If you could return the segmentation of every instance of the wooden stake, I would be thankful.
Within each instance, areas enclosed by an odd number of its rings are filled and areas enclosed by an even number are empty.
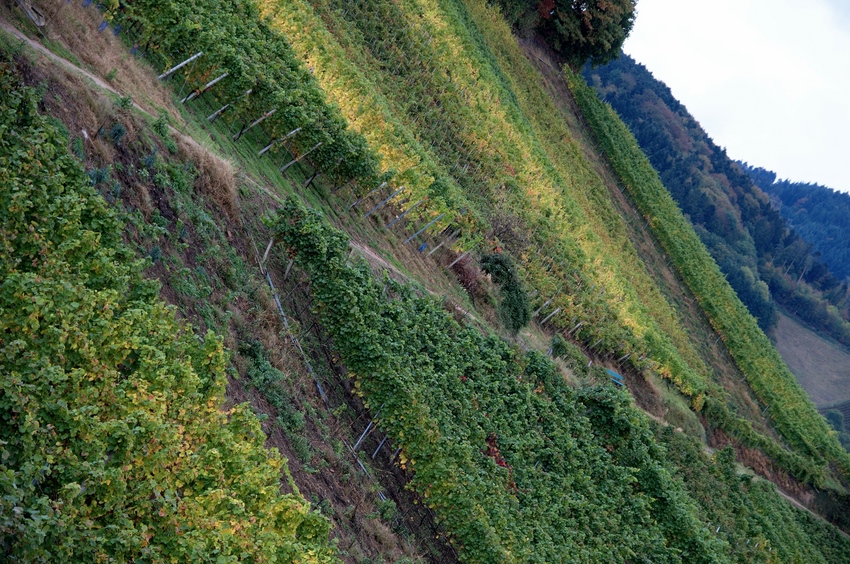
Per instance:
[[[548,315],[541,323],[541,325],[545,325],[547,321],[548,321],[553,317],[560,312],[562,308],[558,306],[558,308]]]
[[[304,153],[294,159],[285,165],[280,169],[280,172],[283,173],[291,166],[296,163],[299,162],[309,154],[320,147],[324,142],[319,142],[313,147]]]
[[[266,262],[268,258],[269,254],[274,242],[274,238],[271,238],[268,244],[260,263],[260,268],[264,270],[264,265]]]
[[[383,182],[376,188],[369,192],[364,196],[358,199],[353,203],[349,206],[349,210],[355,207],[364,200],[374,193],[380,190],[384,187],[387,186],[387,182]]]
[[[389,438],[385,436],[383,440],[380,443],[371,456],[372,459],[374,460],[376,456],[379,452],[388,439]]]
[[[231,138],[235,141],[239,140],[243,134],[269,117],[275,113],[277,109],[273,109],[264,114],[248,126],[243,128],[236,134]]]
[[[457,263],[468,255],[475,247],[479,243],[475,243],[470,249],[466,251],[452,262],[447,268],[451,268],[452,267]]]
[[[543,309],[550,304],[553,298],[548,300],[539,308],[532,314],[532,318],[537,316],[542,310]]]
[[[217,83],[227,77],[230,74],[226,72],[221,75],[213,80],[209,82],[201,89],[194,91],[190,95],[186,97],[181,100],[181,104],[184,104],[203,94],[213,87]]]
[[[439,244],[430,251],[427,256],[430,256],[439,249],[447,242],[453,239],[453,238],[459,231],[460,230],[455,230],[450,234]]]
[[[321,172],[317,170],[308,180],[302,188],[303,189],[305,189],[309,187],[320,173]]]
[[[389,202],[393,198],[406,188],[403,186],[395,191],[388,197],[382,201],[363,216],[361,219],[365,219],[381,208]]]

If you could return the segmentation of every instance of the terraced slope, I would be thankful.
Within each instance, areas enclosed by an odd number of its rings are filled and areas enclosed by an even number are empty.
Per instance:
[[[74,132],[71,147],[89,162],[89,177],[102,196],[133,219],[126,235],[154,264],[148,273],[165,281],[164,294],[194,323],[221,332],[232,350],[230,398],[251,398],[254,408],[270,416],[263,427],[291,458],[300,490],[332,521],[337,543],[319,543],[326,554],[357,563],[369,559],[491,562],[632,560],[650,554],[654,561],[760,561],[839,562],[848,552],[844,537],[828,525],[788,506],[769,483],[738,474],[731,447],[708,457],[697,440],[647,419],[624,391],[616,391],[601,364],[625,373],[630,390],[649,408],[678,407],[677,420],[696,437],[705,423],[713,442],[733,442],[742,461],[760,454],[758,471],[804,491],[777,468],[814,482],[832,478],[822,468],[831,453],[814,426],[807,435],[777,424],[791,444],[787,451],[731,359],[718,360],[719,340],[687,291],[663,258],[670,241],[647,239],[641,232],[666,233],[640,217],[612,179],[626,179],[633,200],[642,186],[617,167],[615,176],[581,139],[612,144],[599,130],[613,118],[570,82],[595,129],[580,129],[570,100],[553,100],[541,75],[494,12],[476,1],[354,3],[338,10],[324,4],[208,3],[189,13],[183,4],[160,2],[114,16],[147,40],[155,64],[170,66],[192,54],[194,45],[172,39],[198,38],[221,56],[180,75],[191,92],[238,64],[219,25],[277,42],[275,51],[288,56],[273,84],[256,63],[242,65],[239,85],[271,88],[297,79],[326,88],[294,88],[292,96],[276,100],[289,118],[316,106],[314,135],[331,145],[362,147],[342,169],[329,152],[311,161],[314,137],[295,143],[277,136],[293,124],[283,121],[239,135],[257,115],[251,103],[214,121],[207,116],[230,101],[231,90],[212,90],[187,108],[181,129],[212,139],[239,164],[239,188],[212,190],[208,158],[176,145],[164,116],[145,125],[127,113],[126,98],[98,117],[105,133],[88,146]],[[467,257],[452,268],[469,294],[470,312],[414,282],[446,281],[442,273],[476,243],[491,256],[510,256],[532,300],[537,323],[514,338],[491,311],[501,294]],[[370,265],[354,259],[363,242],[352,245],[317,209],[385,254]],[[613,137],[627,149],[612,162],[642,164],[624,136]],[[454,247],[437,261],[423,252],[440,244]],[[335,69],[351,72],[352,82],[331,83]],[[728,320],[712,294],[711,320]],[[263,24],[225,16],[269,14]],[[738,335],[721,325],[731,350]],[[44,105],[61,114],[52,92]],[[375,162],[374,173],[349,164]],[[166,25],[174,14],[182,18],[176,30]],[[383,277],[371,269],[394,263]],[[675,210],[662,208],[678,229]],[[304,56],[313,76],[297,61]]]
[[[554,329],[638,374],[668,378],[698,412],[710,397],[709,422],[761,450],[767,449],[778,465],[804,481],[823,482],[825,460],[845,457],[820,416],[792,380],[786,393],[769,395],[759,382],[764,369],[786,383],[784,366],[771,349],[750,348],[733,362],[757,393],[735,381],[736,368],[716,363],[706,342],[713,329],[690,330],[690,320],[665,288],[662,273],[649,271],[615,203],[611,190],[580,145],[563,112],[542,86],[541,76],[528,61],[497,13],[479,1],[446,0],[393,2],[363,0],[339,6],[323,1],[267,2],[260,6],[271,25],[286,35],[324,89],[381,158],[381,168],[396,174],[387,193],[419,205],[410,215],[432,223],[431,229],[461,229],[460,251],[483,239],[510,252],[517,260],[523,280],[535,297],[531,307]],[[706,310],[696,279],[711,272],[713,263],[700,263],[696,270],[683,269],[674,252],[674,266]],[[798,412],[787,422],[777,413],[769,423],[760,413],[775,400]],[[740,340],[720,331],[728,346],[753,338],[761,344],[762,332],[748,324]],[[721,302],[727,312],[736,311],[740,303],[724,281]],[[789,453],[776,441],[773,426],[798,450]],[[656,214],[652,209],[637,206],[645,220]],[[662,225],[648,220],[643,227],[656,232]],[[714,329],[724,314],[708,314]],[[663,198],[648,205],[667,206]],[[658,234],[665,251],[673,251]]]

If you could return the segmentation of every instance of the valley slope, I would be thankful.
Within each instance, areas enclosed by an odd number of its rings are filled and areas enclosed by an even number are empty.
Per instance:
[[[270,442],[289,457],[293,475],[284,488],[309,498],[333,528],[330,546],[319,539],[323,554],[350,562],[393,560],[491,562],[575,560],[748,561],[841,562],[847,539],[834,527],[786,503],[771,485],[737,460],[837,521],[849,464],[837,441],[729,287],[619,120],[542,45],[518,42],[497,11],[480,0],[354,1],[264,1],[195,3],[141,2],[107,15],[128,44],[105,43],[134,67],[131,50],[147,50],[147,81],[202,49],[205,58],[177,74],[172,92],[124,82],[149,114],[91,93],[78,107],[60,103],[68,88],[86,88],[5,45],[6,75],[33,86],[45,83],[39,109],[65,125],[65,139],[98,191],[126,224],[125,236],[194,331],[217,331],[231,352],[227,393],[231,402],[250,401]],[[74,47],[74,35],[55,28],[52,43],[98,67],[97,54]],[[508,296],[527,296],[530,325],[512,325],[520,308],[507,309]],[[627,390],[617,390],[605,368],[622,374]],[[91,26],[82,7],[67,16]],[[484,273],[498,262],[511,276]],[[237,165],[229,170],[214,153],[223,153]],[[316,535],[328,535],[315,510]],[[15,534],[4,530],[4,544],[15,547]],[[216,77],[231,79],[204,92]],[[720,450],[707,456],[703,440]]]

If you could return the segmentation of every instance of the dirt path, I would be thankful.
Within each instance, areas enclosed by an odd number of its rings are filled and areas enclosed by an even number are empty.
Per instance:
[[[369,247],[355,241],[351,240],[350,247],[357,250],[373,267],[383,268],[391,272],[402,280],[407,282],[412,281],[411,277],[400,270],[386,260]],[[484,323],[471,313],[452,301],[451,303],[454,309],[469,320],[474,322],[483,327]],[[431,295],[438,299],[442,299],[444,296],[425,287],[425,290]]]
[[[89,80],[99,88],[121,97],[127,95],[121,93],[101,77],[52,52],[37,40],[29,37],[4,18],[0,17],[0,30],[23,42],[30,48],[70,73],[79,75]],[[191,137],[183,134],[176,128],[170,125],[171,133],[193,145],[200,146],[200,144]],[[143,107],[134,101],[133,107],[151,117],[156,117],[149,108]]]
[[[122,95],[101,78],[61,57],[52,52],[44,46],[37,40],[29,37],[19,30],[12,24],[4,19],[0,19],[0,29],[18,39],[26,43],[30,48],[47,57],[67,70],[83,76],[92,81],[99,87],[120,96]],[[143,108],[137,106],[140,110],[145,111]]]
[[[842,530],[819,515],[815,513],[803,505],[793,497],[787,494],[777,487],[777,492],[793,506],[810,514],[815,518],[831,526],[840,534],[846,538],[850,539],[850,535]]]

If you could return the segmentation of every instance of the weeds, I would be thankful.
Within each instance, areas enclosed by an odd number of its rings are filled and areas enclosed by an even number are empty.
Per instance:
[[[115,146],[118,146],[127,134],[127,130],[125,126],[119,122],[116,122],[112,127],[109,134]]]

